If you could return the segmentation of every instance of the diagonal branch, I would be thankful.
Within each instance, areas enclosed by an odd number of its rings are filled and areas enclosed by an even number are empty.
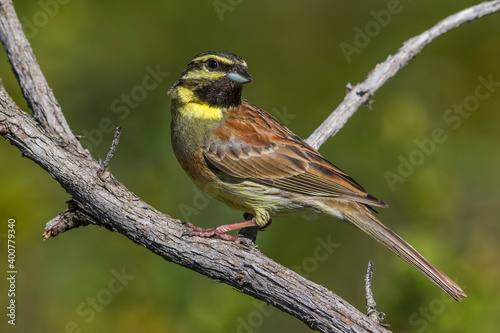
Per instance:
[[[63,213],[52,221],[49,230],[56,225],[62,226],[61,231],[87,224],[96,224],[120,233],[165,259],[227,284],[296,317],[313,329],[323,332],[388,332],[329,290],[306,279],[266,257],[255,248],[215,239],[204,239],[183,236],[186,229],[180,221],[158,211],[143,201],[114,178],[112,174],[105,170],[76,142],[56,101],[36,61],[9,0],[0,0],[0,37],[29,105],[33,110],[34,118],[16,106],[4,88],[0,85],[0,135],[49,173],[73,197],[71,209]],[[405,45],[414,45],[398,56],[391,57],[381,66],[377,84],[360,83],[346,98],[341,111],[333,113],[333,118],[315,132],[309,139],[317,148],[329,136],[337,132],[361,104],[367,101],[372,94],[412,58],[425,44],[418,39]],[[469,21],[500,10],[499,0],[476,6],[460,13],[462,21]],[[446,19],[418,38],[434,38],[453,25]],[[71,148],[60,144],[62,139],[68,143],[75,141]],[[56,140],[54,134],[60,136]]]
[[[255,248],[217,239],[205,239],[183,235],[187,230],[180,221],[163,214],[144,202],[119,182],[106,170],[102,171],[98,162],[79,152],[57,144],[32,117],[18,108],[10,98],[4,88],[0,85],[0,134],[23,153],[23,155],[33,160],[54,177],[73,198],[72,209],[60,215],[51,222],[50,231],[59,232],[69,228],[91,223],[103,226],[110,230],[118,232],[167,260],[201,273],[215,280],[232,286],[245,293],[274,306],[296,317],[312,328],[324,332],[340,331],[347,332],[387,332],[349,304],[327,289],[308,280],[268,258]],[[52,224],[63,225],[63,230],[54,229]],[[75,211],[81,213],[75,216]]]
[[[0,38],[5,49],[12,67],[29,107],[33,112],[35,118],[48,133],[59,136],[69,143],[75,139],[74,135],[69,127],[60,107],[40,68],[29,43],[23,31],[11,0],[2,0],[0,3]]]
[[[439,22],[428,30],[406,41],[395,55],[389,55],[385,61],[376,65],[367,77],[365,81],[356,85],[345,97],[343,101],[330,115],[305,141],[317,149],[330,137],[334,136],[357,110],[361,106],[369,101],[376,91],[381,87],[401,69],[409,63],[424,47],[437,38],[452,29],[480,18],[500,11],[500,1],[495,1],[485,2],[468,8],[450,16]]]

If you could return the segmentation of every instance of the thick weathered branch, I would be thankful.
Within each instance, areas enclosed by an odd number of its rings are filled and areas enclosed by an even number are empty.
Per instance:
[[[56,231],[55,225],[60,227],[59,232],[87,223],[94,223],[118,232],[166,259],[236,288],[298,318],[312,328],[324,332],[387,332],[384,328],[376,324],[332,292],[306,279],[266,257],[255,248],[215,239],[206,239],[185,236],[186,229],[181,222],[156,210],[127,189],[107,171],[101,169],[98,162],[75,141],[71,148],[61,144],[62,139],[74,142],[74,137],[35,59],[15,14],[11,1],[0,0],[0,36],[29,105],[33,109],[34,117],[19,109],[10,98],[4,88],[0,86],[0,135],[48,172],[73,198],[72,209],[61,214],[48,226],[48,230]],[[332,114],[336,126],[332,129],[327,125],[319,128],[309,140],[317,147],[329,136],[338,131],[356,109],[368,99],[382,84],[420,50],[407,48],[404,55],[386,64],[390,69],[381,70],[380,82],[376,85],[358,85],[346,98],[341,111]],[[498,10],[500,6],[499,0],[473,7],[465,12],[469,21]],[[443,32],[437,29],[423,34],[431,37]]]
[[[356,111],[359,107],[368,102],[375,92],[381,87],[403,67],[407,65],[425,46],[441,35],[460,25],[500,11],[500,1],[490,1],[473,6],[454,14],[439,22],[434,26],[428,30],[406,41],[395,55],[389,55],[385,61],[376,65],[367,77],[365,81],[356,85],[345,97],[343,101],[330,115],[305,141],[317,149],[330,137],[335,135],[345,124]]]
[[[86,214],[97,224],[118,232],[169,261],[179,264],[205,275],[217,281],[225,283],[278,308],[298,318],[314,329],[324,332],[340,331],[345,332],[381,332],[385,331],[335,294],[269,259],[255,248],[224,241],[219,239],[207,239],[185,236],[186,229],[181,222],[163,214],[147,204],[127,189],[107,171],[100,172],[100,165],[86,154],[58,145],[32,117],[15,106],[2,85],[0,89],[0,134],[19,149],[27,157],[35,161],[55,178],[72,197],[76,208]],[[59,216],[56,222],[61,220],[63,216]]]
[[[34,116],[42,127],[50,134],[59,136],[66,141],[66,144],[72,143],[75,138],[62,112],[60,107],[40,68],[29,43],[22,29],[21,24],[17,17],[12,1],[8,0],[2,0],[0,3],[0,39],[7,53],[10,62],[29,107],[33,112]]]

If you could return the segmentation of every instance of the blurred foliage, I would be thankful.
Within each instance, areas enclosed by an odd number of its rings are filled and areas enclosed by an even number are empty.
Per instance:
[[[244,88],[244,97],[280,117],[299,135],[306,138],[343,99],[346,82],[359,83],[374,66],[396,51],[405,40],[425,30],[443,18],[472,4],[468,1],[441,2],[401,1],[399,10],[348,62],[340,47],[341,43],[354,44],[356,26],[363,31],[369,22],[376,22],[373,15],[395,1],[336,2],[332,1],[93,1],[36,1],[16,1],[16,6],[39,62],[75,134],[87,134],[87,145],[95,158],[104,159],[113,135],[111,128],[119,125],[124,128],[118,149],[109,167],[117,178],[147,202],[176,218],[188,218],[197,225],[208,226],[239,221],[242,215],[213,200],[194,203],[194,187],[175,160],[169,143],[170,101],[164,94],[194,55],[205,50],[233,51],[247,60],[254,82]],[[500,294],[496,285],[500,279],[499,252],[500,181],[499,124],[500,88],[496,88],[455,130],[443,117],[448,109],[474,95],[480,76],[499,82],[500,13],[453,30],[432,43],[408,65],[375,94],[372,111],[363,106],[339,133],[320,148],[323,154],[392,207],[380,212],[380,218],[464,287],[470,298],[459,303],[452,301],[422,275],[354,227],[323,219],[281,218],[258,237],[259,250],[284,265],[307,274],[308,278],[329,288],[360,309],[364,310],[363,279],[368,259],[375,260],[374,290],[379,309],[387,314],[393,332],[497,332]],[[50,176],[4,141],[0,145],[1,174],[0,211],[0,233],[5,236],[8,217],[17,219],[17,326],[11,327],[3,317],[1,332],[127,332],[306,332],[310,329],[297,320],[247,296],[186,269],[167,262],[121,236],[96,227],[81,228],[42,243],[41,238],[44,224],[63,210],[69,197]],[[407,160],[420,149],[415,140],[429,140],[435,128],[441,128],[446,136],[403,181],[390,186],[385,172],[397,173],[401,158]],[[4,85],[23,109],[27,108],[3,51],[0,72]],[[339,246],[326,260],[313,262],[315,248],[328,237]],[[145,90],[143,80],[155,69],[171,74],[158,77],[156,88]],[[122,270],[131,278],[115,293],[110,292],[110,284]],[[2,267],[6,266],[6,239],[1,238]],[[1,305],[5,309],[5,279],[0,279]],[[225,4],[226,11],[218,14],[215,5]],[[186,217],[185,207],[193,208]],[[126,94],[133,97],[127,105]]]

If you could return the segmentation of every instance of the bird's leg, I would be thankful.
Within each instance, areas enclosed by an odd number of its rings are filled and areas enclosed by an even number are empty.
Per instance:
[[[242,238],[226,234],[229,231],[253,226],[257,226],[253,219],[241,222],[219,226],[215,228],[203,228],[195,226],[187,221],[186,226],[193,230],[188,234],[191,236],[208,237],[212,237],[217,236],[225,240],[239,242]]]
[[[239,232],[238,237],[242,237],[250,239],[255,245],[256,242],[256,238],[259,231],[263,230],[269,226],[272,222],[271,218],[269,221],[263,226],[257,226],[242,228]],[[253,215],[249,213],[244,213],[243,215],[245,220],[249,220],[253,218]]]
[[[255,244],[257,235],[260,228],[258,226],[254,226],[252,227],[248,227],[240,229],[238,233],[238,237],[241,237],[246,238],[250,240]],[[253,219],[254,216],[250,213],[248,213],[244,212],[243,217],[245,221]]]

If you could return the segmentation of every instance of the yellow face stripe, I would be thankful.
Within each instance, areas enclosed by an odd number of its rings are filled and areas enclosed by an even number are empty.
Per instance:
[[[192,62],[203,62],[209,59],[214,59],[227,64],[232,64],[232,60],[231,62],[229,59],[215,55],[203,55],[205,56],[198,57],[192,60]]]
[[[210,120],[215,120],[222,119],[223,115],[223,110],[218,107],[212,107],[207,103],[200,100],[196,97],[192,91],[187,88],[183,87],[179,87],[177,90],[178,97],[181,103],[180,107],[178,109],[182,116],[189,118],[203,119]]]
[[[205,56],[198,57],[192,60],[192,62],[203,62],[209,59],[214,59],[218,61],[229,65],[233,65],[234,63],[233,61],[223,57],[215,55],[203,55]],[[247,67],[247,63],[244,61],[242,61],[241,64],[245,67]]]
[[[226,75],[226,73],[220,72],[213,72],[206,70],[208,69],[202,68],[204,69],[194,70],[190,71],[180,78],[185,79],[199,79],[201,78],[211,80],[216,80]]]
[[[182,104],[193,103],[197,103],[201,102],[194,94],[191,90],[185,87],[179,86],[181,87],[178,87],[176,92],[181,103]]]

